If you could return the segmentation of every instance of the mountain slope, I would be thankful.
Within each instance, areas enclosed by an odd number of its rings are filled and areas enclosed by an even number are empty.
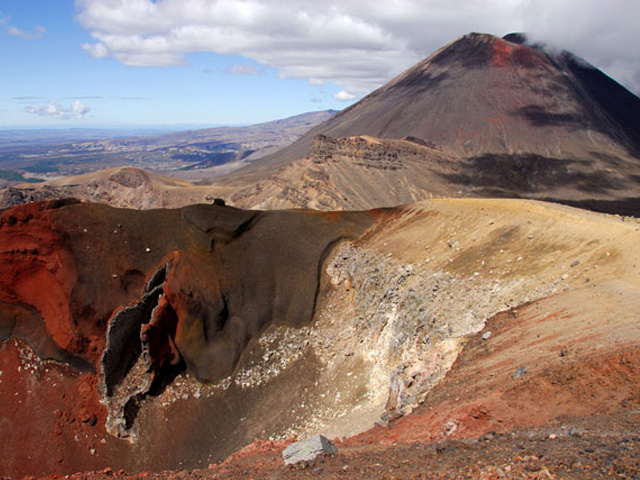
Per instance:
[[[554,56],[538,48],[483,34],[470,34],[456,40],[344,111],[312,130],[291,146],[251,166],[220,179],[216,184],[243,189],[269,177],[283,184],[301,183],[303,179],[286,177],[289,171],[305,157],[312,158],[315,135],[338,139],[365,136],[377,138],[381,141],[411,137],[436,146],[459,160],[448,170],[432,172],[429,188],[425,188],[419,177],[409,175],[403,189],[423,193],[404,200],[413,200],[451,191],[464,195],[485,197],[498,196],[541,198],[589,206],[619,213],[638,214],[640,203],[640,99],[595,68],[566,52]],[[379,191],[382,196],[373,206],[388,205],[393,199],[384,196],[395,187],[390,184]],[[351,178],[351,184],[363,184],[369,180],[366,174]],[[347,196],[344,190],[331,192],[338,196]]]
[[[297,143],[309,145],[315,133],[336,137],[364,135],[397,139],[412,135],[442,145],[465,157],[494,153],[501,154],[531,154],[562,158],[579,155],[593,157],[597,152],[640,153],[640,99],[586,62],[566,52],[558,55],[551,55],[537,48],[513,42],[489,35],[472,33],[455,40],[352,106],[316,128]],[[283,152],[281,158],[292,159]],[[301,145],[297,145],[291,149],[297,151]]]

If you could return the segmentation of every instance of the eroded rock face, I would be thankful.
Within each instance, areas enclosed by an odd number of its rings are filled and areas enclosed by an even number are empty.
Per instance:
[[[91,339],[78,338],[73,328],[70,302],[73,287],[77,280],[77,265],[63,234],[56,229],[51,214],[53,209],[72,205],[68,202],[58,202],[45,205],[25,205],[0,213],[0,243],[2,250],[0,254],[0,301],[4,312],[0,319],[0,341],[12,337],[33,338],[34,349],[40,357],[63,361],[72,361],[77,365],[80,358],[87,360],[87,350],[92,350]]]
[[[26,342],[42,360],[50,359],[95,373],[100,381],[101,402],[107,407],[107,431],[114,436],[136,438],[137,416],[145,400],[162,392],[183,370],[203,383],[217,382],[232,374],[248,343],[272,324],[298,327],[308,324],[313,316],[324,260],[337,240],[359,235],[374,219],[366,215],[337,215],[302,212],[247,212],[219,205],[197,205],[178,210],[140,212],[74,202],[26,204],[0,213],[0,287],[0,340],[16,338]]]

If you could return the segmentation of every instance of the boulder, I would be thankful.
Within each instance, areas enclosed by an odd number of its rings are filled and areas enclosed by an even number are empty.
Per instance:
[[[324,454],[336,454],[338,451],[334,443],[322,435],[316,434],[316,435],[301,441],[289,445],[283,452],[283,458],[286,465],[290,465],[305,461],[312,461],[318,456]]]

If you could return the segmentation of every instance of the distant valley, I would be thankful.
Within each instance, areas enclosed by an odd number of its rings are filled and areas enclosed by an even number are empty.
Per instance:
[[[227,172],[241,167],[292,143],[313,127],[334,115],[335,111],[328,110],[303,114],[288,118],[254,125],[237,127],[222,127],[149,135],[127,136],[121,131],[107,131],[75,130],[49,132],[41,130],[31,133],[25,130],[5,131],[0,134],[0,172],[0,182],[7,184],[26,179],[34,181],[86,173],[126,165],[148,170],[167,172],[182,171],[182,176],[198,181],[203,175],[203,170],[209,176],[216,174],[210,170],[225,164],[232,164],[223,170]]]

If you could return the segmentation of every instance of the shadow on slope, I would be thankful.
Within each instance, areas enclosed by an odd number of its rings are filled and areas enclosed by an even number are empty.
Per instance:
[[[503,192],[503,196],[520,197],[522,193],[535,193],[546,189],[561,187],[577,189],[584,192],[603,193],[623,188],[625,182],[607,172],[594,169],[594,161],[588,160],[572,160],[552,158],[530,154],[518,155],[492,154],[467,159],[463,161],[463,173],[449,174],[442,174],[443,178],[452,183],[474,187],[480,187],[497,192]]]

